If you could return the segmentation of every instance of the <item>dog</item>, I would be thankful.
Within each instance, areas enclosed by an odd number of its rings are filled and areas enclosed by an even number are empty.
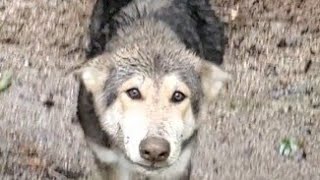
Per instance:
[[[78,103],[78,117],[88,144],[93,153],[100,170],[100,179],[156,179],[188,179],[191,167],[190,158],[196,143],[196,137],[199,121],[206,113],[208,105],[212,102],[226,82],[230,79],[230,75],[218,66],[222,61],[224,36],[221,32],[222,27],[218,22],[211,9],[209,2],[205,0],[129,0],[125,1],[97,0],[92,12],[87,53],[87,60],[77,73],[80,80]]]

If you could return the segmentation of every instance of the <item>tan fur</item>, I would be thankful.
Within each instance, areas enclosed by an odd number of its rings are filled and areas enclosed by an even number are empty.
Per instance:
[[[106,59],[110,59],[106,53],[105,55],[99,56],[84,64],[79,70],[75,71],[76,76],[82,80],[89,91],[93,93],[100,93],[104,84],[105,81],[108,77],[108,75],[110,71],[111,66],[111,62]]]
[[[204,92],[205,98],[206,96],[205,100],[209,103],[217,96],[224,84],[231,80],[231,75],[228,73],[224,71],[215,65],[206,61],[202,60],[200,64],[197,68],[201,75],[202,83],[202,88]]]
[[[140,111],[144,112],[147,117],[145,118],[150,120],[150,123],[155,123],[163,121],[166,117],[163,115],[175,114],[182,117],[186,115],[187,110],[191,110],[190,100],[186,99],[181,103],[177,105],[170,103],[170,99],[172,95],[175,90],[179,90],[187,95],[185,96],[190,96],[190,91],[186,85],[178,80],[173,74],[169,76],[165,76],[160,82],[158,87],[155,81],[149,78],[135,77],[130,79],[121,86],[119,90],[120,96],[120,102],[123,109],[124,115],[128,110],[136,111]],[[142,101],[135,101],[131,99],[126,95],[125,91],[132,87],[138,87],[142,95]],[[160,107],[155,110],[149,107]]]
[[[124,26],[116,29],[115,36],[106,43],[102,53],[95,58],[88,61],[81,70],[81,84],[86,91],[82,91],[80,98],[85,98],[80,105],[82,111],[89,110],[79,115],[87,133],[98,141],[89,144],[99,162],[109,166],[112,174],[119,179],[126,179],[128,174],[142,174],[152,179],[174,179],[187,178],[182,174],[187,174],[191,154],[194,144],[200,115],[218,94],[226,81],[230,79],[229,75],[214,64],[204,60],[196,50],[204,44],[200,43],[190,50],[183,40],[189,40],[190,44],[194,39],[182,39],[172,27],[165,21],[146,9],[138,1],[123,9],[124,14],[120,13],[114,19]],[[150,137],[160,138],[170,145],[170,151],[165,160],[156,161],[145,158],[140,151],[141,142]],[[141,93],[141,99],[132,99],[126,91],[136,87]],[[172,102],[172,97],[175,91],[181,91],[186,97],[182,102]],[[168,10],[162,8],[171,8],[171,1],[165,1],[168,7],[160,3],[164,7],[160,8],[156,7],[152,11],[161,11],[166,19]],[[96,125],[92,127],[85,127],[90,124],[96,120]],[[98,131],[106,133],[107,138],[103,138],[103,133],[94,133]],[[150,5],[152,1],[142,1]],[[180,18],[189,16],[180,14]],[[130,21],[122,21],[127,17]],[[91,113],[95,115],[86,116]],[[111,144],[106,145],[105,141]],[[145,17],[150,13],[150,17]]]

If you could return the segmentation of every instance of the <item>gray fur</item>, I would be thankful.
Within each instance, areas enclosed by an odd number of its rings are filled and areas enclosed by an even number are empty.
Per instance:
[[[163,76],[171,73],[175,73],[179,75],[182,81],[191,89],[192,95],[192,102],[194,109],[194,113],[198,112],[198,105],[200,100],[201,94],[201,90],[200,79],[199,74],[195,72],[193,64],[189,63],[192,60],[184,59],[185,58],[193,58],[191,57],[185,56],[186,50],[182,47],[176,47],[174,51],[169,49],[173,47],[165,48],[153,47],[152,39],[147,39],[145,38],[142,43],[140,40],[139,44],[144,51],[140,52],[138,57],[130,57],[122,58],[113,66],[115,66],[110,74],[106,84],[105,90],[105,94],[107,105],[111,105],[115,99],[117,92],[118,86],[119,86],[130,77],[134,75],[142,75],[150,77],[153,79],[159,79]],[[131,34],[128,34],[128,36],[135,37]],[[163,34],[163,32],[159,32],[158,34]],[[146,34],[141,34],[141,36],[145,36]],[[123,44],[128,44],[129,43],[124,42]],[[126,48],[126,45],[122,46]],[[142,37],[136,37],[139,38],[144,38]],[[147,45],[143,46],[144,43]],[[158,39],[157,37],[154,38]]]
[[[192,58],[194,58],[192,53],[187,49],[185,47],[177,36],[163,23],[159,23],[156,19],[147,17],[146,19],[138,20],[131,25],[118,30],[118,34],[107,46],[107,51],[111,52],[115,49],[122,48],[135,48],[132,46],[137,46],[143,51],[139,51],[137,56],[123,57],[122,54],[111,56],[114,67],[111,72],[107,81],[105,89],[106,104],[110,106],[116,97],[118,86],[120,85],[126,80],[133,75],[138,74],[147,76],[156,79],[160,78],[164,75],[172,73],[176,73],[180,75],[182,80],[187,84],[192,91],[192,100],[195,114],[198,112],[198,106],[201,96],[200,79],[199,75],[195,72]],[[169,47],[163,46],[163,44],[171,45]],[[137,43],[130,43],[132,42],[139,42]]]
[[[181,41],[183,41],[187,48],[195,52],[201,57],[209,61],[219,64],[223,62],[224,46],[227,40],[224,34],[224,26],[215,15],[211,7],[209,0],[136,0],[115,1],[113,0],[97,0],[97,2],[91,18],[90,31],[90,41],[87,50],[87,57],[91,58],[102,53],[104,50],[106,44],[110,44],[110,40],[117,36],[117,31],[122,28],[129,25],[139,19],[147,17],[152,17],[165,23],[174,31]]]
[[[119,134],[115,137],[118,139],[112,139],[112,137],[108,135],[108,133],[102,130],[97,113],[96,113],[93,105],[92,94],[84,87],[82,82],[81,81],[80,86],[80,87],[77,110],[77,115],[81,125],[87,138],[88,139],[100,145],[110,148],[115,148],[119,150],[123,149],[122,145],[123,137],[121,133],[119,130]]]
[[[117,4],[116,1],[98,0],[92,16],[92,22],[90,28],[90,42],[87,53],[87,57],[90,58],[105,53],[111,54],[106,61],[110,61],[112,67],[108,74],[103,93],[106,108],[110,107],[116,99],[118,87],[129,78],[135,75],[141,75],[155,79],[161,79],[162,76],[172,73],[178,74],[179,78],[188,86],[191,91],[191,95],[192,109],[195,116],[198,114],[203,95],[200,77],[195,68],[195,61],[198,61],[197,56],[218,64],[222,62],[224,38],[222,25],[218,23],[217,19],[214,15],[207,0],[140,0],[124,1]],[[87,137],[106,147],[123,151],[121,128],[116,139],[111,139],[106,132],[103,132],[99,123],[99,118],[94,110],[91,99],[91,94],[82,86],[79,94],[78,115],[81,124]],[[119,52],[119,49],[132,50],[132,54],[124,53]],[[189,179],[188,169],[181,179]]]

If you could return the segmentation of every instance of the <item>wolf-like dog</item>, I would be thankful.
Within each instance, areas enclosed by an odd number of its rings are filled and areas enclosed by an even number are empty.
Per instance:
[[[78,102],[78,116],[89,146],[92,150],[101,171],[101,178],[123,180],[138,177],[148,179],[189,179],[190,166],[190,158],[195,141],[200,118],[204,117],[207,107],[214,99],[230,76],[216,65],[222,62],[223,46],[223,34],[207,0],[134,0],[128,1],[97,0],[92,14],[90,28],[90,39],[87,52],[87,61],[79,71],[80,87]]]

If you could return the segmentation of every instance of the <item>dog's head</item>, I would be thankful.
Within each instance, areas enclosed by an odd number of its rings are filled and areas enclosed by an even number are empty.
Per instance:
[[[122,151],[127,159],[134,164],[146,169],[153,169],[168,167],[177,161],[181,155],[186,145],[194,134],[197,127],[197,120],[205,105],[212,101],[222,87],[225,81],[229,79],[229,75],[213,64],[206,61],[202,60],[194,54],[183,48],[179,47],[157,49],[151,47],[147,49],[136,46],[131,46],[116,51],[112,53],[106,53],[92,60],[87,66],[82,69],[81,79],[87,90],[92,93],[95,109],[102,127],[111,137]]]

